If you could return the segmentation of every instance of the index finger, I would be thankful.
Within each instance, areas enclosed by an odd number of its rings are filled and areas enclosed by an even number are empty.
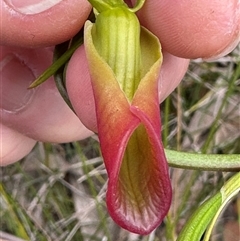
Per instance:
[[[240,0],[223,0],[219,1],[215,0],[204,0],[200,1],[186,0],[177,1],[173,0],[153,0],[151,1],[146,1],[144,6],[138,14],[142,23],[146,27],[159,37],[162,47],[168,52],[176,56],[184,58],[208,58],[222,56],[232,51],[240,40]]]

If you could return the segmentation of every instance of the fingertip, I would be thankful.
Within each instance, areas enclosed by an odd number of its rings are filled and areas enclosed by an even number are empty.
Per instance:
[[[0,160],[0,166],[4,166],[9,165],[20,160],[29,153],[30,153],[32,149],[36,143],[36,141],[23,135],[18,132],[11,129],[5,126],[0,123],[1,137],[0,143],[1,147]]]
[[[87,0],[68,0],[60,1],[55,5],[38,13],[30,14],[22,11],[21,8],[12,6],[5,1],[2,1],[2,12],[0,29],[1,31],[1,45],[25,47],[42,47],[55,45],[71,38],[81,29],[91,10],[91,6]]]
[[[181,58],[207,58],[228,53],[233,47],[228,49],[228,46],[232,45],[233,42],[239,42],[240,30],[240,5],[238,0],[208,1],[209,0],[198,1],[186,0],[184,1],[164,0],[162,1],[147,1],[142,9],[139,13],[139,16],[142,23],[145,26],[158,36],[163,47],[168,52]]]

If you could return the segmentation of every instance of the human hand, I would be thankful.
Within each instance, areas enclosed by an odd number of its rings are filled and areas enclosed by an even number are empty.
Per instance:
[[[45,11],[35,14],[21,14],[17,11],[10,8],[6,1],[1,1],[2,9],[2,18],[1,41],[2,47],[1,56],[1,80],[2,84],[1,121],[2,143],[1,164],[5,165],[20,159],[29,152],[37,140],[52,142],[67,142],[87,137],[92,133],[85,128],[79,120],[64,103],[54,85],[53,80],[49,80],[34,90],[27,90],[27,86],[46,68],[50,65],[52,56],[52,48],[36,48],[54,45],[70,38],[82,27],[90,11],[90,5],[84,0],[63,0]],[[227,53],[226,48],[230,51],[239,40],[239,1],[210,2],[204,1],[197,3],[190,1],[183,1],[181,7],[169,1],[152,1],[148,0],[139,14],[141,22],[160,38],[163,46],[164,60],[159,79],[161,101],[178,85],[187,69],[189,60],[180,58],[212,57]],[[75,53],[70,62],[67,73],[67,86],[70,98],[79,117],[89,122],[91,127],[96,125],[94,108],[89,75],[83,45]],[[25,5],[28,1],[16,1],[12,3]],[[27,8],[33,12],[35,8]],[[204,26],[209,26],[203,32]],[[36,5],[37,10],[42,8]],[[169,52],[178,56],[172,56]],[[190,16],[194,19],[189,21]],[[47,3],[43,3],[44,8]],[[33,49],[24,49],[29,47]]]
[[[68,142],[85,138],[93,133],[86,129],[75,115],[68,107],[63,100],[58,91],[52,78],[37,88],[29,90],[27,88],[45,69],[51,65],[53,54],[53,48],[44,48],[47,46],[52,46],[68,39],[75,35],[83,25],[91,10],[91,7],[86,0],[43,1],[41,6],[38,1],[5,1],[1,0],[2,21],[1,28],[1,49],[0,53],[1,65],[1,92],[1,141],[1,146],[0,165],[6,165],[11,163],[20,159],[30,152],[37,141],[54,142]],[[31,7],[26,7],[28,3],[34,5]],[[49,3],[51,8],[46,9]],[[14,7],[10,4],[11,2],[16,6]],[[34,13],[36,10],[41,12]],[[51,6],[54,2],[55,6]]]

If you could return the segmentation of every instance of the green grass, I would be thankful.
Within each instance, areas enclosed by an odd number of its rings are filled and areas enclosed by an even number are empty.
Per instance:
[[[38,143],[29,155],[19,162],[9,166],[1,168],[0,199],[0,235],[10,234],[24,240],[42,240],[73,241],[84,240],[132,241],[136,240],[153,241],[171,241],[175,240],[179,232],[188,218],[199,205],[204,200],[219,189],[230,173],[183,170],[171,168],[170,172],[174,192],[172,206],[163,224],[151,234],[144,237],[131,234],[117,226],[108,215],[105,203],[105,196],[107,181],[107,176],[100,154],[98,142],[93,138],[89,138],[83,141],[65,144]],[[240,46],[238,46],[232,54],[212,62],[205,62],[198,60],[191,62],[189,69],[180,86],[161,104],[163,127],[163,140],[165,146],[172,149],[195,152],[226,154],[235,153],[240,153],[240,76],[239,72],[240,58]],[[223,215],[212,236],[212,241],[224,241],[225,225],[228,219],[237,220],[240,210],[230,211],[237,205],[232,203]],[[238,198],[235,203],[240,203]],[[234,238],[230,241],[238,240]]]

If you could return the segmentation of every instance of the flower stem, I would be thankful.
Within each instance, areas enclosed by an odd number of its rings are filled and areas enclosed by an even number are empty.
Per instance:
[[[168,164],[173,167],[179,168],[190,169],[200,170],[215,171],[240,171],[240,154],[201,154],[195,153],[181,152],[170,150],[165,149],[165,153],[168,161]]]

